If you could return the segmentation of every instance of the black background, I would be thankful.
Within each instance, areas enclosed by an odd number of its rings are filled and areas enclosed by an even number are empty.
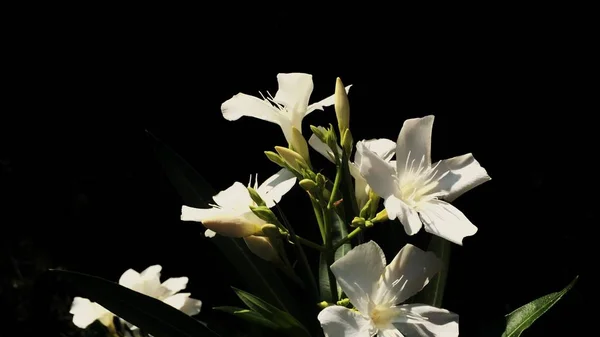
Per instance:
[[[221,118],[220,104],[238,92],[257,95],[259,90],[277,92],[276,73],[311,72],[315,85],[311,103],[333,93],[336,76],[355,87],[350,90],[351,128],[355,139],[396,138],[404,119],[435,114],[432,153],[433,161],[471,152],[493,179],[462,196],[455,203],[480,230],[474,237],[465,239],[463,247],[454,246],[444,307],[460,314],[462,336],[488,336],[503,324],[503,315],[539,296],[561,289],[577,275],[581,278],[573,290],[526,332],[526,336],[573,335],[586,330],[583,319],[592,281],[586,274],[590,268],[591,246],[586,239],[594,226],[592,192],[595,179],[591,109],[583,102],[591,95],[588,43],[582,35],[589,22],[565,13],[564,21],[540,16],[481,18],[468,25],[463,21],[432,28],[432,19],[413,26],[386,21],[376,28],[360,17],[337,22],[334,17],[319,15],[301,21],[282,15],[251,18],[222,16],[206,12],[196,17],[184,9],[163,12],[157,8],[123,15],[77,15],[47,16],[38,8],[33,17],[21,14],[8,31],[5,100],[3,111],[0,191],[2,198],[2,320],[25,335],[74,336],[81,332],[72,326],[68,310],[73,290],[63,284],[35,282],[43,270],[56,267],[84,272],[115,280],[129,267],[139,271],[152,264],[162,264],[164,277],[190,276],[190,292],[205,303],[200,318],[226,319],[210,313],[211,306],[238,304],[228,287],[236,282],[226,262],[208,239],[203,238],[201,225],[179,221],[181,201],[154,158],[145,130],[151,131],[193,165],[219,191],[238,181],[246,183],[250,174],[258,172],[260,182],[277,170],[262,153],[286,142],[278,126],[246,117],[232,123]],[[283,198],[282,209],[299,224],[297,232],[317,238],[309,203],[298,190]],[[305,136],[310,136],[309,126],[336,122],[333,107],[311,113],[303,122]],[[366,236],[385,244],[392,239],[377,227]],[[315,157],[314,164],[331,172],[330,163]],[[425,244],[428,236],[419,232],[410,242]]]

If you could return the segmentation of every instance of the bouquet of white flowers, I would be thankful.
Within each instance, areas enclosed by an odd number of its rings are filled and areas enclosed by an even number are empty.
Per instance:
[[[251,176],[248,185],[236,181],[228,188],[217,193],[180,157],[155,138],[157,154],[182,198],[181,220],[198,222],[206,229],[204,235],[220,248],[247,285],[246,289],[232,289],[248,308],[224,306],[210,308],[225,312],[282,336],[310,337],[315,336],[341,337],[459,336],[459,314],[444,309],[442,304],[450,245],[462,245],[464,237],[475,235],[478,228],[451,202],[464,193],[491,179],[471,153],[435,162],[431,160],[431,139],[434,115],[405,120],[396,140],[377,138],[354,141],[350,127],[350,105],[347,94],[351,88],[338,79],[332,96],[310,104],[313,87],[312,75],[300,73],[277,74],[279,88],[275,95],[256,97],[239,93],[222,104],[222,116],[230,121],[249,116],[279,125],[288,144],[264,153],[280,170],[260,183],[258,176]],[[123,274],[117,284],[96,277],[69,271],[50,271],[75,282],[85,297],[74,297],[71,309],[74,324],[83,329],[96,321],[104,325],[109,336],[151,336],[160,337],[219,336],[210,323],[195,319],[201,315],[201,302],[185,292],[188,277],[171,278],[161,283],[161,265],[154,265],[139,273],[131,269]],[[389,262],[378,244],[373,241],[363,242],[362,234],[374,226],[401,226],[409,237],[422,230],[433,235],[426,250],[407,243]],[[317,242],[306,237],[301,228],[294,228],[278,205],[289,191],[297,186],[303,190],[310,201],[321,241]],[[561,291],[544,296],[508,314],[504,336],[518,336],[555,303],[574,285],[577,278]],[[332,106],[336,109],[337,126],[309,126],[313,134],[307,139],[302,132],[302,120],[310,112]],[[317,152],[335,165],[335,176],[327,177],[310,160]],[[292,296],[281,276],[303,290],[303,297]],[[314,250],[320,259],[310,259],[305,250]]]

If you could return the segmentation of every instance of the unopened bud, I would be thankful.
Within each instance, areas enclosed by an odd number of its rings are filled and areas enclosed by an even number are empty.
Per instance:
[[[237,216],[220,215],[220,216],[203,220],[202,223],[205,227],[221,235],[229,237],[240,238],[261,233],[261,225],[247,220],[243,217]]]
[[[276,153],[271,151],[264,151],[265,154],[269,160],[281,167],[286,168],[286,166],[283,159]]]
[[[259,218],[267,222],[268,223],[274,223],[278,221],[275,215],[271,210],[271,209],[266,206],[254,206],[250,205],[249,207],[252,212]]]
[[[260,258],[269,262],[279,262],[280,258],[276,250],[273,246],[268,238],[259,236],[249,236],[244,238],[244,240],[249,250]]]
[[[251,198],[258,206],[266,206],[266,204],[264,201],[255,189],[251,187],[249,187],[247,188]]]
[[[373,201],[369,200],[367,202],[360,211],[360,212],[359,216],[362,218],[368,218],[370,217],[371,203]]]
[[[327,130],[323,127],[321,126],[317,127],[312,125],[310,125],[311,130],[316,137],[324,143],[326,143],[326,134]]]
[[[310,167],[310,159],[309,154],[308,145],[305,138],[297,128],[292,127],[292,138],[291,145],[293,150],[299,154]]]
[[[300,181],[299,184],[305,191],[309,192],[317,188],[317,183],[310,179],[304,179]]]
[[[352,151],[353,145],[353,138],[350,129],[346,129],[343,134],[342,139],[342,147],[347,156],[349,156]]]
[[[377,214],[374,218],[370,220],[374,223],[376,223],[383,222],[389,220],[388,217],[387,211],[388,210],[384,209],[378,213]]]
[[[364,226],[365,222],[365,219],[360,217],[356,217],[352,220],[351,225],[353,227],[357,227]]]
[[[315,181],[319,187],[323,188],[324,186],[325,188],[326,180],[326,179],[324,175],[320,173],[317,173]]]
[[[301,162],[304,162],[305,166],[308,167],[304,161],[304,160],[301,155],[300,155],[296,152],[287,148],[279,146],[276,146],[275,149],[280,156],[285,162],[288,165],[299,173],[301,172],[301,166],[297,163]]]
[[[341,135],[345,134],[344,133],[349,127],[350,109],[349,102],[346,90],[339,76],[336,80],[336,83],[334,97],[334,105],[337,119],[338,123],[338,127]]]

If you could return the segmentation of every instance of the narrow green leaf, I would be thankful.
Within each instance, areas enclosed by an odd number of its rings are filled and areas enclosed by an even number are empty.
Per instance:
[[[452,243],[438,236],[432,236],[427,250],[433,252],[442,261],[443,265],[442,269],[433,278],[428,284],[417,296],[415,300],[420,303],[423,303],[431,305],[435,307],[442,307],[443,297],[448,273],[450,258]]]
[[[320,253],[319,270],[319,287],[322,300],[334,303],[342,296],[342,289],[338,286],[338,299],[331,299],[330,285],[327,268],[327,265],[325,253]],[[334,217],[332,223],[332,227],[333,243],[334,245],[340,240],[348,235],[346,225],[342,219],[334,211]],[[347,254],[352,248],[349,242],[342,245],[335,253],[334,259],[337,260]]]
[[[539,298],[515,310],[507,315],[507,324],[505,332],[502,335],[502,337],[519,337],[523,331],[530,327],[531,325],[566,294],[574,285],[580,276],[576,276],[565,288],[560,291],[549,294]]]
[[[209,241],[215,244],[228,260],[236,269],[249,288],[275,304],[281,309],[294,312],[294,308],[290,308],[293,304],[293,298],[290,293],[272,267],[252,254],[241,239],[234,239],[217,235]],[[206,207],[216,193],[206,181],[192,166],[165,144],[149,132],[147,132],[152,142],[157,158],[162,165],[167,176],[181,197],[185,205],[199,208]],[[198,224],[200,229],[202,224]]]
[[[80,295],[100,304],[116,315],[156,337],[214,337],[218,335],[197,320],[161,301],[129,289],[118,284],[101,278],[81,273],[61,270],[49,270],[47,274],[72,282],[78,289]]]
[[[288,313],[281,310],[259,298],[249,293],[236,288],[233,288],[239,298],[252,310],[279,327],[286,336],[303,337],[310,337],[310,333],[308,331],[301,323]]]
[[[225,306],[221,306],[219,307],[215,307],[212,309],[216,310],[226,312],[254,324],[260,325],[274,330],[279,327],[271,321],[266,319],[262,316],[256,312],[251,310],[237,307]]]

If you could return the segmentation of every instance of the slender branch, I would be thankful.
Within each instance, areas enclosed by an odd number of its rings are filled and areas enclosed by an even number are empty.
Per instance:
[[[363,231],[363,228],[365,227],[360,226],[362,227],[358,227],[351,232],[345,237],[343,238],[335,244],[332,248],[334,252],[344,244],[348,242],[353,238]]]
[[[325,247],[309,240],[307,239],[305,239],[297,235],[295,235],[296,239],[299,243],[311,248],[315,249],[322,252],[323,251],[325,251]]]
[[[326,241],[326,229],[324,225],[323,216],[322,211],[318,202],[309,192],[309,196],[312,204],[316,219],[317,220],[320,231],[322,238],[323,243],[327,242]]]
[[[309,243],[313,245],[319,246],[308,240],[300,238],[301,237],[296,236],[292,226],[282,213],[282,217],[284,222],[288,224],[289,232],[290,236],[295,244],[298,254],[303,265],[306,270],[307,276],[309,277],[311,286],[313,289],[314,293],[318,298],[319,290],[317,283],[303,248],[300,244],[301,239],[305,243],[303,244]]]

